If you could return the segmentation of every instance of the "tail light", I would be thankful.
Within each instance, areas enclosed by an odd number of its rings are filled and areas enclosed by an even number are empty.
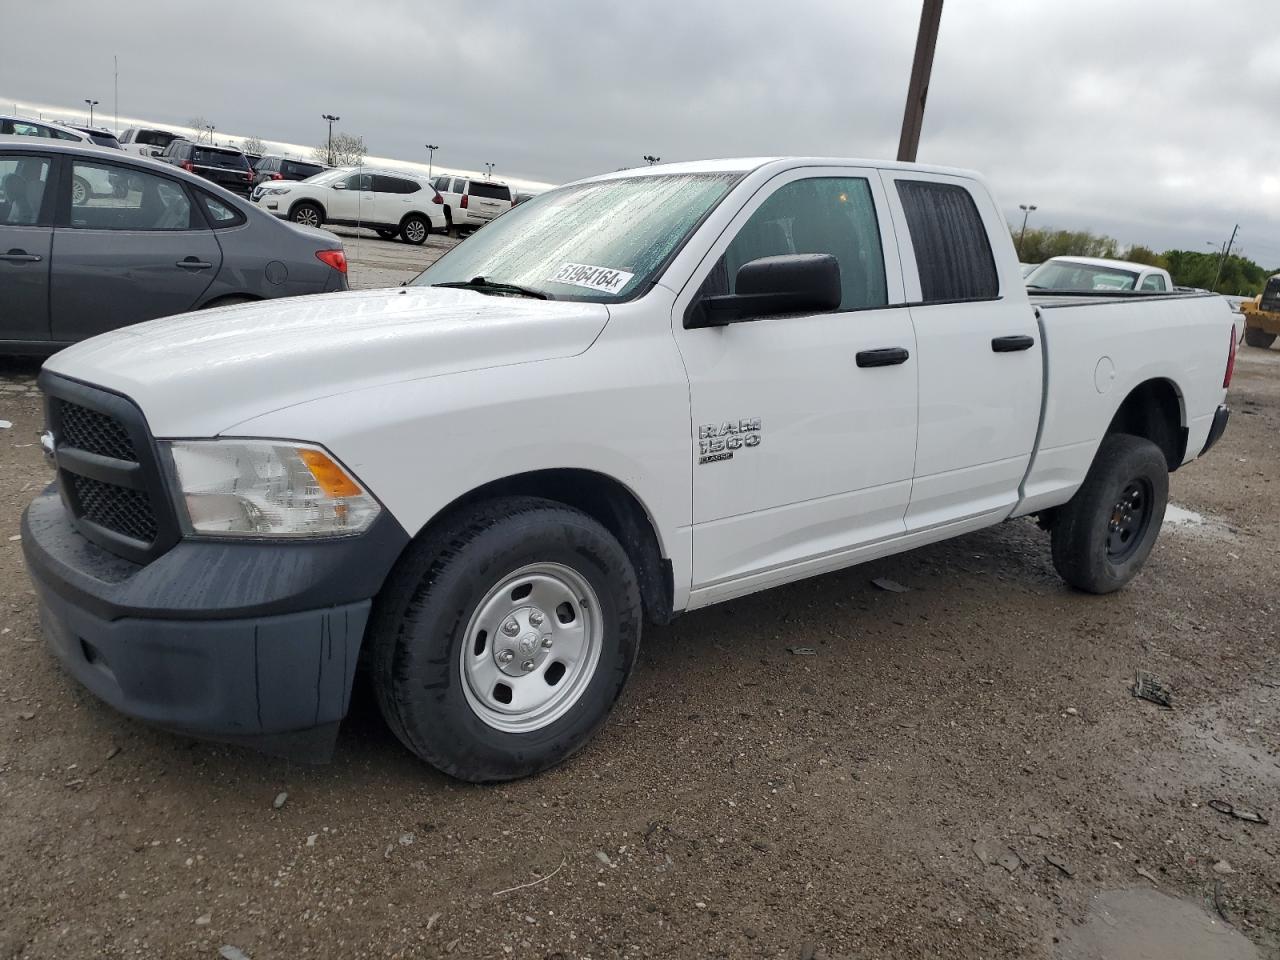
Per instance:
[[[1237,352],[1236,328],[1233,321],[1230,331],[1230,338],[1229,353],[1223,383],[1223,389],[1229,388],[1233,375]]]
[[[184,160],[181,164],[182,169],[188,172],[194,172],[194,166],[192,162],[188,160]]]
[[[459,205],[461,209],[468,209],[468,205],[469,195],[465,194],[461,197]]]
[[[443,198],[441,194],[437,191],[433,198],[433,203],[438,204],[443,204]]]
[[[347,261],[344,250],[340,249],[334,250],[321,250],[316,252],[316,258],[345,276],[347,272]]]
[[[274,172],[270,175],[272,180],[283,180],[283,175],[279,172]]]

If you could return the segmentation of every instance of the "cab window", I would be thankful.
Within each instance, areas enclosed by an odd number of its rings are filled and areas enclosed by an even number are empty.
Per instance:
[[[1151,291],[1164,292],[1167,288],[1163,276],[1156,274],[1151,274],[1144,279],[1140,287],[1141,291]]]
[[[882,246],[873,196],[866,178],[830,178],[801,179],[778,188],[747,220],[703,284],[702,296],[735,292],[736,272],[745,264],[758,258],[795,254],[831,254],[839,263],[842,288],[841,310],[864,309],[887,305],[887,288]]]

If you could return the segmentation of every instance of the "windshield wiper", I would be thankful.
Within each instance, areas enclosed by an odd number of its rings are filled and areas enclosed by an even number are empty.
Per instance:
[[[512,294],[545,300],[551,298],[548,294],[531,288],[513,284],[489,280],[481,276],[477,276],[468,281],[458,281],[437,283],[430,285],[434,287],[469,289],[484,293]]]

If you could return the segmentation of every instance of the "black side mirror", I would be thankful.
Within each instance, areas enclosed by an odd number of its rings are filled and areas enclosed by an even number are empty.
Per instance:
[[[686,328],[708,327],[784,314],[829,312],[838,308],[843,297],[839,261],[831,254],[793,254],[760,258],[744,264],[738,271],[735,282],[736,293],[704,298],[695,302],[686,319]]]

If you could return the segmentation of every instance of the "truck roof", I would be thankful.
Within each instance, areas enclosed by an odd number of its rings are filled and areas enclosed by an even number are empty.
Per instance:
[[[974,171],[965,169],[897,161],[840,157],[790,156],[708,159],[630,168],[576,181],[587,182],[643,176],[682,174],[734,172],[747,173],[772,164],[790,166],[855,165],[878,169],[903,170],[949,175],[981,180],[981,175]]]
[[[1112,259],[1081,256],[1064,255],[1051,258],[1051,261],[1062,261],[1100,267],[1109,267],[1130,270],[1158,270],[1165,272],[1162,268],[1148,264]]]

